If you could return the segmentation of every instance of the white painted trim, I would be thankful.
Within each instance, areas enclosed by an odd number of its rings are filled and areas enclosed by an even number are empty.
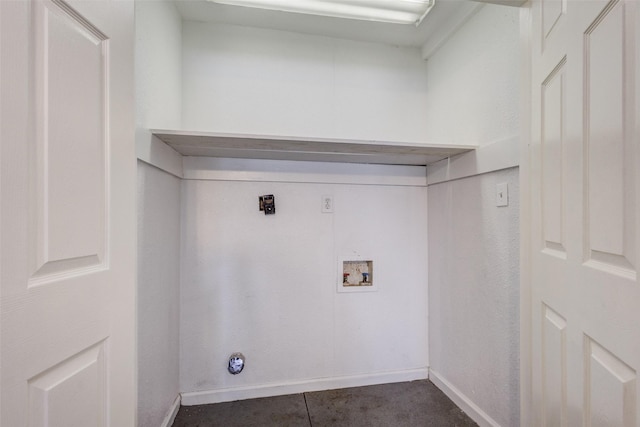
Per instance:
[[[153,135],[148,130],[138,129],[136,133],[136,154],[138,159],[146,163],[156,167],[166,172],[179,178],[183,178],[182,155]]]
[[[445,379],[439,374],[430,369],[429,372],[429,380],[442,391],[460,408],[481,427],[500,427],[500,425],[487,414],[468,397]]]
[[[520,181],[520,349],[520,425],[524,426],[533,425],[532,406],[533,402],[532,377],[532,320],[531,255],[531,208],[530,155],[529,150],[531,139],[531,123],[532,113],[531,108],[532,92],[531,69],[532,39],[532,25],[531,2],[527,2],[520,9],[521,76],[520,86],[521,98],[520,104],[521,156],[519,173]]]
[[[178,395],[172,404],[160,427],[170,427],[173,425],[181,404],[181,397],[182,396]]]
[[[414,186],[423,187],[427,185],[426,166],[382,165],[322,162],[312,162],[277,160],[268,160],[204,157],[192,157],[184,156],[183,161],[183,167],[184,179],[197,180],[274,182],[377,185],[402,186]]]
[[[182,405],[188,406],[224,402],[247,399],[267,397],[325,390],[401,382],[428,379],[428,368],[364,375],[326,378],[313,379],[302,381],[266,384],[262,385],[238,387],[215,390],[182,393]]]
[[[476,149],[477,145],[448,144],[417,142],[326,138],[274,135],[226,133],[177,130],[150,130],[154,135],[184,156],[255,159],[307,161],[349,163],[412,165],[423,166],[454,155]]]
[[[466,7],[460,7],[454,16],[442,22],[442,25],[428,39],[421,48],[422,58],[426,61],[439,50],[451,37],[454,34],[478,12],[485,4],[481,3],[467,2]]]
[[[454,180],[519,166],[520,162],[520,150],[519,137],[515,136],[482,146],[473,151],[448,158],[427,166],[427,179],[428,185]]]

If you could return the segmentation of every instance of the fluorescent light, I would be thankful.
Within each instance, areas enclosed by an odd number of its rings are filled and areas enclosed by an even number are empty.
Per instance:
[[[404,24],[413,24],[418,25],[434,5],[435,0],[208,0],[215,3],[264,9],[342,18]]]

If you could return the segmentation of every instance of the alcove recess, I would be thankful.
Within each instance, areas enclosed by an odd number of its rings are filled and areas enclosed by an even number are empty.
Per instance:
[[[374,280],[373,271],[373,260],[344,260],[342,263],[342,270],[343,278],[342,287],[373,287]]]
[[[255,135],[176,130],[151,130],[152,134],[179,153],[184,156],[261,159],[351,163],[399,165],[415,165],[424,166],[455,155],[474,150],[477,146],[467,145],[453,145],[380,141],[321,138],[310,138],[270,135]]]

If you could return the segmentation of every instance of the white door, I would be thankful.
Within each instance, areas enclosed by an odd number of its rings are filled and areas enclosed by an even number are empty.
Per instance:
[[[0,314],[0,424],[4,427],[40,426],[75,427],[106,426],[125,427],[135,425],[135,191],[133,91],[133,1],[48,0],[0,0],[1,115],[0,120],[0,217],[1,231]]]
[[[640,420],[638,371],[640,367],[640,284],[638,280],[640,231],[639,62],[639,7],[634,0],[535,0],[532,4],[532,132],[530,156],[531,277],[532,393],[531,412],[535,426],[637,426]]]

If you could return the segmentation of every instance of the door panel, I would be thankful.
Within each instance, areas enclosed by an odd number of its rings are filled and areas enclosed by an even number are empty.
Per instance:
[[[36,223],[32,230],[37,232],[35,269],[31,285],[60,280],[70,276],[105,267],[104,260],[106,241],[105,228],[107,170],[105,166],[107,151],[108,112],[109,108],[107,96],[109,51],[106,36],[63,3],[44,1],[34,4],[34,27],[36,112],[35,123],[36,134],[34,167],[36,187],[32,210],[37,213]]]
[[[549,307],[544,306],[543,313],[544,324],[543,328],[542,351],[543,357],[542,364],[543,382],[542,389],[544,400],[542,409],[546,425],[553,426],[567,426],[567,403],[566,340],[566,320]]]
[[[530,155],[531,217],[532,409],[534,425],[634,426],[640,420],[636,374],[640,361],[640,287],[636,276],[638,235],[638,189],[640,166],[638,160],[637,39],[638,14],[635,1],[569,1],[562,7],[548,0],[532,1],[532,134]],[[554,18],[552,27],[545,21]]]
[[[0,133],[0,231],[2,235],[0,257],[0,426],[123,427],[135,425],[135,171],[133,97],[133,3],[129,1],[61,0],[0,1],[1,108]]]
[[[633,81],[625,81],[625,64],[635,58],[626,56],[624,38],[624,3],[612,2],[598,16],[585,32],[584,41],[585,82],[584,86],[585,116],[584,150],[586,175],[584,180],[586,205],[585,219],[586,259],[590,266],[617,274],[622,274],[635,279],[635,269],[633,265],[635,251],[634,230],[634,211],[635,203],[633,161],[633,128],[625,129],[625,124],[634,122],[626,118],[626,112],[633,109],[633,104],[627,105],[625,87],[633,87]]]
[[[76,427],[91,426],[107,426],[106,387],[107,382],[104,357],[104,343],[100,343],[62,362],[56,366],[29,380],[29,403],[30,427],[60,426]],[[69,404],[73,405],[74,410],[70,411]],[[70,402],[71,397],[74,401]]]
[[[542,14],[542,29],[543,45],[545,39],[549,38],[563,16],[566,12],[567,4],[567,0],[546,0],[541,2]]]
[[[565,106],[565,74],[566,56],[553,70],[542,84],[542,109],[541,113],[542,127],[542,139],[541,143],[542,159],[542,191],[541,198],[543,211],[542,215],[543,243],[547,253],[565,259],[566,255],[564,232],[564,152],[563,148],[564,131],[563,114]]]
[[[586,335],[584,344],[585,352],[586,375],[584,408],[585,416],[585,426],[620,426],[631,427],[636,426],[635,419],[637,401],[636,394],[636,372],[610,352]]]

